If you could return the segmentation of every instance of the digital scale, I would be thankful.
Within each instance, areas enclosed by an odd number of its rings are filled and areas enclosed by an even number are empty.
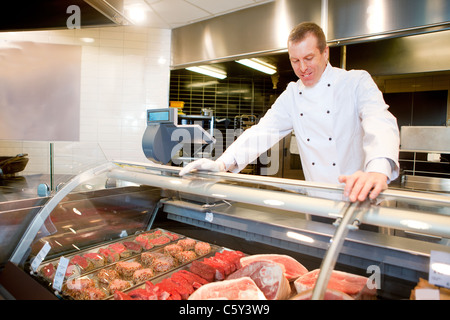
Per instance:
[[[216,142],[212,135],[197,124],[188,124],[178,125],[178,108],[165,108],[161,109],[147,109],[147,127],[143,136],[142,145],[145,156],[150,160],[163,164],[169,163],[173,157],[177,155],[180,150],[188,145],[200,146],[201,149],[203,146]]]

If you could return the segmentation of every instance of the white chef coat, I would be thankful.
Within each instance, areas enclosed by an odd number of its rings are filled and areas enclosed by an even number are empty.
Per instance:
[[[397,178],[399,173],[398,155],[399,151],[399,134],[396,118],[390,113],[381,93],[368,72],[361,70],[348,70],[332,67],[329,62],[318,83],[312,87],[305,87],[301,80],[289,84],[258,124],[244,131],[219,158],[231,172],[239,172],[282,138],[294,130],[299,149],[303,169],[306,180],[319,182],[338,183],[338,176],[352,174],[358,170],[380,172],[388,175],[388,182]]]

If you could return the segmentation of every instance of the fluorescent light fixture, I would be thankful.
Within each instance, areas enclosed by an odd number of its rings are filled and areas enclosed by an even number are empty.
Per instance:
[[[225,79],[227,76],[226,72],[222,70],[218,69],[208,66],[200,66],[198,67],[190,67],[186,68],[187,70],[199,73],[213,77],[220,79]]]
[[[267,63],[256,58],[250,58],[252,59],[247,59],[237,60],[236,62],[246,66],[257,70],[271,75],[276,73],[277,72],[276,67]]]

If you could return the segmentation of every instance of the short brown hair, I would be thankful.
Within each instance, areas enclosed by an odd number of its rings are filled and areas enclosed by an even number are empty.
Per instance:
[[[326,38],[322,28],[315,23],[311,22],[302,22],[292,29],[288,38],[288,43],[291,42],[296,43],[301,41],[307,36],[311,34],[317,38],[317,46],[321,53],[325,50],[326,46]]]

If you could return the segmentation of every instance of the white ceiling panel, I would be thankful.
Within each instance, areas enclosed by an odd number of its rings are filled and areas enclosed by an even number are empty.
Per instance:
[[[185,24],[190,22],[199,20],[207,18],[210,14],[210,13],[190,3],[183,0],[164,0],[150,5],[151,7],[161,18],[172,26],[177,26]]]
[[[207,0],[186,0],[194,5],[203,9],[213,14],[221,14],[225,12],[231,11],[235,11],[237,9],[241,9],[250,6],[255,5],[255,1],[251,0],[213,0],[215,1]]]
[[[275,0],[125,0],[125,6],[127,2],[131,3],[140,2],[149,8],[146,11],[146,21],[141,23],[151,27],[160,28],[174,28],[190,24],[196,22],[212,18],[216,16],[271,2]]]

